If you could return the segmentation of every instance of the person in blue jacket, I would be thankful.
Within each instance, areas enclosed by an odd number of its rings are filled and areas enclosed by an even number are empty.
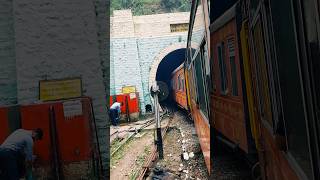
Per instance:
[[[116,101],[115,101],[110,108],[110,115],[111,121],[113,126],[118,126],[119,124],[120,115],[121,111],[121,107],[123,104]]]
[[[33,146],[35,141],[42,139],[43,133],[42,129],[38,128],[39,129],[31,130],[19,129],[15,131],[7,137],[5,141],[1,144],[0,149],[0,179],[13,180],[19,180],[25,173],[27,171],[30,178],[30,169],[32,169],[33,157]]]

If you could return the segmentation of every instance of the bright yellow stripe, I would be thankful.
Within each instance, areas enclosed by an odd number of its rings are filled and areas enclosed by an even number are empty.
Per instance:
[[[188,108],[189,107],[191,107],[190,95],[189,82],[188,72],[185,68],[184,70],[185,80],[186,85],[187,97]]]
[[[259,136],[259,128],[257,122],[257,121],[254,110],[254,99],[252,90],[252,86],[251,71],[250,62],[248,38],[248,25],[247,21],[244,21],[242,25],[241,32],[240,31],[241,44],[243,60],[244,73],[246,86],[247,97],[249,114],[251,129],[252,135],[255,140],[257,149],[259,149],[259,144],[258,140]]]

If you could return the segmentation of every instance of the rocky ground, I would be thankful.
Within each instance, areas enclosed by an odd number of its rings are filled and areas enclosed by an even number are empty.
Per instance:
[[[251,180],[251,171],[247,164],[245,160],[240,158],[242,157],[237,154],[237,153],[233,152],[229,149],[220,143],[217,143],[215,149],[215,154],[213,158],[213,167],[212,179],[219,180]]]
[[[198,138],[195,130],[194,125],[187,117],[184,113],[179,112],[175,112],[166,136],[164,140],[164,159],[158,161],[153,167],[148,179],[208,179],[208,173],[200,146]]]
[[[142,132],[140,137],[134,137],[130,140],[119,150],[117,152],[111,159],[111,168],[110,179],[115,180],[125,180],[136,179],[136,177],[141,169],[143,163],[145,158],[150,154],[150,149],[153,144],[153,134],[150,132]]]
[[[251,172],[245,161],[241,160],[237,154],[231,151],[222,144],[217,143],[214,150],[215,154],[213,158],[213,172],[211,177],[210,177],[207,169],[193,122],[187,118],[186,114],[180,111],[171,112],[171,121],[165,137],[163,141],[164,147],[164,158],[156,160],[149,169],[146,179],[154,180],[159,179],[170,179],[177,180],[184,179],[204,180],[208,179],[223,180],[251,180]],[[130,140],[111,158],[111,179],[136,179],[140,172],[144,163],[151,153],[152,148],[154,145],[154,124],[148,127]],[[168,123],[169,119],[167,116],[163,122],[162,128]],[[112,144],[111,150],[119,143],[116,139]],[[126,127],[123,127],[116,130],[124,129]],[[135,123],[141,125],[141,123]]]

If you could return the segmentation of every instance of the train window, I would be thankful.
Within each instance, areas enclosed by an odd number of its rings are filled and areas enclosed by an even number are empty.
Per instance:
[[[182,79],[181,84],[182,82],[182,86],[181,90],[184,91],[185,91],[185,82],[183,78]]]
[[[233,36],[231,39],[230,37],[227,41],[229,52],[229,56],[231,72],[232,94],[234,96],[238,96],[238,91],[237,74],[237,66],[235,60],[235,40]]]
[[[256,9],[258,5],[260,0],[251,0],[250,3],[250,5],[252,9]]]
[[[217,49],[218,53],[218,58],[220,73],[220,86],[221,94],[226,95],[227,91],[227,81],[226,70],[226,66],[224,58],[225,57],[224,54],[224,44],[222,41],[222,43],[218,45]]]
[[[211,70],[210,65],[210,61],[208,57],[208,48],[207,43],[205,40],[202,45],[202,49],[201,53],[203,61],[202,62],[202,66],[204,71],[205,69],[204,76],[204,82],[205,92],[204,90],[206,102],[207,113],[207,117],[209,116],[208,113],[209,115],[210,103],[209,105],[210,100],[208,99],[210,99],[208,91],[209,87],[208,85],[211,84],[210,71]]]
[[[197,93],[198,89],[196,84],[197,84],[196,74],[195,67],[195,61],[193,61],[192,64],[192,77],[193,91],[193,97],[196,102],[198,101],[198,98]]]
[[[191,68],[190,73],[189,80],[190,92],[190,96],[194,101],[195,99],[194,90],[195,92],[194,88],[193,73]]]
[[[250,12],[252,16],[253,16],[257,9],[259,4],[260,0],[250,0]]]
[[[210,64],[209,62],[211,70],[210,79],[210,92],[212,93],[216,91],[216,85],[214,79],[215,75],[214,72],[215,74],[214,67],[214,57],[212,54],[210,57]]]
[[[179,74],[178,79],[178,90],[182,90],[182,82],[181,84],[182,79],[181,74]]]
[[[194,74],[194,62],[195,61],[191,62],[189,72],[189,79],[188,77],[189,82],[190,92],[190,96],[193,101],[196,101],[196,94],[195,96],[196,91]]]
[[[308,55],[310,59],[310,68],[312,72],[312,76],[315,77],[320,77],[320,63],[319,59],[320,55],[320,20],[313,17],[320,17],[320,0],[317,4],[317,2],[311,3],[311,1],[303,1],[302,4],[303,2],[302,8],[306,10],[303,12],[304,16],[305,27],[304,28],[306,33],[306,37],[308,51]],[[314,86],[315,99],[316,107],[315,107],[319,117],[320,113],[320,83],[319,78],[314,78],[313,82]],[[318,4],[319,7],[317,11],[317,9],[314,5]]]
[[[260,108],[260,112],[262,119],[267,121],[270,125],[271,127],[273,126],[273,122],[271,104],[269,88],[269,82],[267,70],[267,66],[265,57],[265,53],[264,40],[262,34],[261,23],[260,19],[259,19],[253,28],[253,39],[254,47],[253,45],[255,56],[255,60],[257,72],[257,79],[258,88],[259,99],[258,97]]]
[[[210,12],[211,1],[209,0],[207,0],[207,6],[209,14],[210,14],[211,10]],[[210,21],[210,18],[209,19]],[[210,22],[209,23],[210,25]]]
[[[203,74],[205,69],[203,67],[203,58],[201,58],[201,53],[198,53],[198,54],[195,60],[195,69],[196,75],[197,93],[198,101],[200,109],[204,114],[207,118],[208,116],[207,104],[206,99],[206,91],[205,87],[204,76]]]
[[[195,4],[195,12],[194,17],[192,17],[194,21],[193,24],[192,31],[191,40],[191,44],[193,43],[197,44],[201,44],[202,40],[205,35],[206,24],[205,23],[205,15],[203,11],[203,5],[201,0],[195,0],[197,1]],[[194,58],[196,54],[193,53],[192,56]]]
[[[180,78],[180,83],[179,81],[180,87],[180,91],[184,90],[183,89],[182,78]]]
[[[274,132],[279,135],[285,135],[284,122],[283,124],[281,105],[281,95],[279,87],[279,86],[276,85],[279,84],[278,72],[277,67],[276,56],[275,51],[275,47],[272,42],[274,42],[272,29],[271,10],[269,3],[265,2],[261,8],[261,12],[262,12],[261,16],[263,20],[264,24],[265,37],[266,53],[267,57],[266,57],[268,64],[269,69],[270,89],[270,95],[273,111],[273,124]]]
[[[196,50],[195,49],[190,47],[190,49],[188,53],[189,53],[189,57],[188,55],[189,59],[189,64],[191,64],[193,55],[195,54]]]
[[[272,0],[270,2],[275,46],[276,50],[277,62],[279,78],[279,84],[281,91],[281,99],[283,116],[284,118],[287,138],[288,150],[288,154],[292,159],[291,164],[294,164],[295,170],[304,174],[306,177],[301,179],[314,179],[312,169],[312,158],[310,154],[311,150],[309,145],[310,135],[308,131],[307,123],[310,119],[307,113],[306,99],[305,92],[303,91],[306,84],[301,77],[301,62],[299,59],[299,54],[297,51],[298,47],[302,45],[296,39],[297,31],[295,19],[291,8],[284,8],[291,5],[291,3],[286,1],[279,3],[279,1]],[[309,10],[304,12],[310,12]],[[300,59],[304,61],[306,59]]]
[[[203,49],[202,53],[203,57],[204,61],[203,59],[203,64],[205,71],[205,81],[206,89],[209,89],[209,85],[211,84],[211,80],[210,73],[211,73],[210,60],[208,56],[208,47],[206,42],[205,41],[202,45],[202,51]],[[208,99],[209,99],[208,95],[207,98]]]
[[[181,78],[181,90],[184,91],[184,80],[185,79]]]
[[[180,90],[180,75],[178,75],[177,84],[177,90]]]
[[[312,5],[311,1],[303,1],[304,16],[306,37],[306,42],[308,49],[310,61],[312,65],[309,65],[312,72],[311,79],[313,79],[312,83],[313,83],[314,94],[312,97],[315,102],[315,112],[314,113],[316,118],[313,120],[314,124],[317,124],[318,128],[318,132],[313,135],[320,137],[319,131],[320,123],[320,86],[320,63],[319,59],[320,55],[320,18],[319,20],[320,14],[320,1],[316,2],[316,0],[314,2]],[[317,147],[319,149],[320,143],[313,141],[312,144],[313,147]],[[320,164],[320,159],[319,155],[315,155],[319,163],[317,164],[318,168]],[[320,170],[319,169],[317,173],[320,174]],[[312,129],[316,129],[316,127],[312,127]],[[316,4],[318,4],[318,9],[316,5]],[[313,18],[317,16],[319,18]]]

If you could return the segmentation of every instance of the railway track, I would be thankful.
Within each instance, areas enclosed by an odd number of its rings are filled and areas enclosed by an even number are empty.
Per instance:
[[[150,119],[146,121],[143,125],[137,128],[133,127],[133,126],[126,130],[118,131],[116,131],[110,135],[110,138],[114,137],[112,136],[117,136],[117,134],[124,132],[128,132],[127,138],[123,140],[120,144],[115,150],[111,152],[111,157],[120,149],[133,137],[147,127],[153,125],[155,122],[155,118],[150,118]],[[160,113],[160,118],[162,119],[166,116],[170,115],[174,110],[164,107],[161,108],[165,111],[161,114]]]
[[[146,176],[145,175],[151,167],[153,163],[157,160],[157,145],[154,145],[152,148],[151,153],[146,159],[144,164],[143,165],[142,170],[141,170],[139,175],[137,179],[138,180],[144,180],[142,179]],[[163,130],[162,131],[162,139],[164,140],[166,136],[167,131],[171,122],[172,117],[169,117],[169,120],[167,124]],[[166,113],[163,113],[170,116],[175,111],[172,109],[164,106],[162,107]],[[165,116],[162,116],[161,119],[162,121],[162,118]]]

